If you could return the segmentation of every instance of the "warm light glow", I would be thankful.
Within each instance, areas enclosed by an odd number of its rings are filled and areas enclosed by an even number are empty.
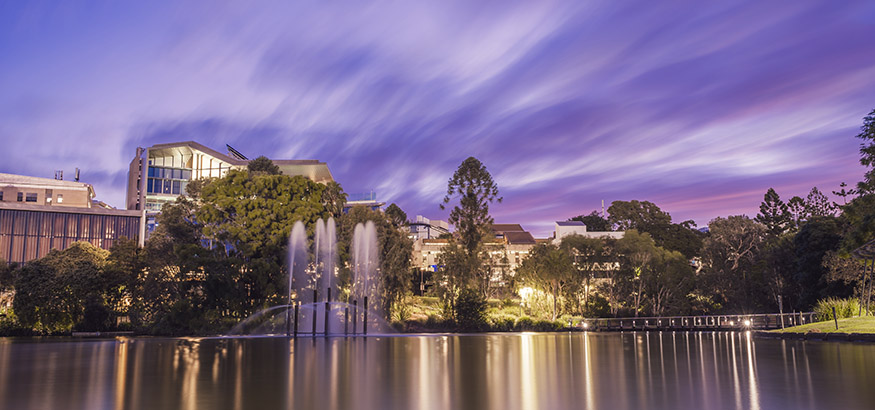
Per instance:
[[[734,326],[734,321],[730,321],[729,324],[730,322],[730,326]]]
[[[745,320],[744,322],[744,326],[746,327],[750,327],[751,323],[751,321],[749,320]]]
[[[535,290],[530,287],[523,287],[525,288],[521,288],[518,292],[521,297],[524,300],[522,301],[526,301],[530,298],[534,291]]]
[[[588,328],[588,323],[584,322],[583,321],[583,326],[585,329]]]

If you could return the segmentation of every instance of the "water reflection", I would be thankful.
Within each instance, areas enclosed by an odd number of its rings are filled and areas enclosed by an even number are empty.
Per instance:
[[[875,401],[875,389],[868,388],[875,379],[875,346],[865,344],[762,340],[743,333],[636,333],[612,334],[587,333],[452,335],[357,338],[141,339],[51,342],[0,338],[0,409],[140,409],[163,408],[198,409],[300,408],[305,409],[563,409],[769,409],[870,408]]]

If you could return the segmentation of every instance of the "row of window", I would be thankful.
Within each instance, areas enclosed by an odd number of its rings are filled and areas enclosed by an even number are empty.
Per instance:
[[[37,202],[37,193],[29,193],[17,192],[17,202]],[[4,201],[4,195],[3,191],[0,191],[0,201]],[[60,194],[59,196],[59,203],[60,201]]]
[[[150,166],[148,169],[148,177],[152,178],[165,179],[190,180],[192,175],[192,171],[188,169],[179,169],[158,167]]]
[[[175,195],[184,194],[188,181],[165,179],[149,178],[147,181],[147,193],[154,194],[171,194]]]

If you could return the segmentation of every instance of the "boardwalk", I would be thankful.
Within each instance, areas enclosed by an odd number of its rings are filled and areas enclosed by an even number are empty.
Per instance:
[[[580,326],[588,330],[599,331],[630,331],[634,330],[651,331],[686,331],[695,330],[708,331],[731,330],[761,330],[776,329],[810,323],[816,319],[814,312],[801,312],[799,313],[735,315],[691,316],[655,317],[592,319],[585,320]]]

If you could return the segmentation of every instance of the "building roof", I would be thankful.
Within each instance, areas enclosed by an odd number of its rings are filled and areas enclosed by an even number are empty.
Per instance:
[[[21,188],[52,189],[82,190],[90,193],[91,197],[95,196],[93,187],[91,184],[80,182],[28,176],[14,174],[0,173],[0,187],[5,186],[12,186]]]
[[[32,211],[59,213],[68,213],[117,216],[140,217],[140,211],[119,209],[109,209],[100,207],[84,208],[80,207],[58,206],[59,205],[47,206],[15,202],[5,202],[0,202],[0,209]]]
[[[519,232],[524,232],[524,230],[520,224],[491,224],[491,228],[494,233]]]
[[[529,232],[510,231],[505,233],[505,238],[508,244],[516,245],[527,244],[536,244],[536,240],[534,238]]]
[[[578,221],[558,221],[555,223],[559,226],[585,226],[584,222]]]
[[[333,177],[325,163],[313,159],[299,160],[277,159],[270,160],[286,175],[304,175],[317,182],[329,181],[333,181]],[[149,147],[150,152],[170,150],[178,150],[182,148],[186,148],[203,152],[229,164],[242,167],[247,165],[252,160],[244,159],[240,159],[236,157],[216,151],[195,141],[185,141],[183,142],[178,142],[158,144]],[[312,169],[313,165],[319,169]]]

